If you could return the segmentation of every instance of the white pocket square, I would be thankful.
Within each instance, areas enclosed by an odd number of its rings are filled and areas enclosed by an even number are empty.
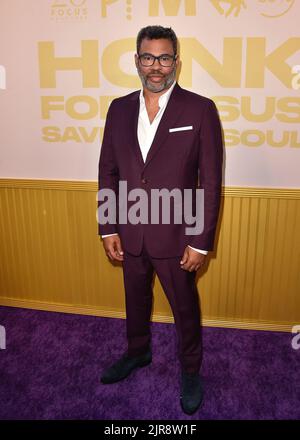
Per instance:
[[[193,128],[193,126],[184,126],[182,127],[170,128],[169,131],[170,132],[184,131],[188,130],[192,130]]]

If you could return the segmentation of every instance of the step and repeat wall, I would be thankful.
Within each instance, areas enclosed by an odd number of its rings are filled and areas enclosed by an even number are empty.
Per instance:
[[[204,315],[209,322],[236,322],[284,326],[300,319],[298,266],[300,262],[299,246],[300,196],[300,38],[299,25],[300,5],[298,0],[8,0],[0,2],[0,150],[1,252],[1,302],[6,304],[68,310],[112,316],[123,316],[124,308],[121,268],[111,266],[106,260],[97,236],[96,214],[97,166],[107,110],[112,99],[141,88],[134,62],[136,36],[141,27],[153,24],[172,27],[179,38],[181,64],[178,79],[180,86],[215,100],[224,130],[225,153],[224,188],[217,251],[213,254],[207,270],[199,279]],[[168,320],[171,312],[157,281],[155,318]]]

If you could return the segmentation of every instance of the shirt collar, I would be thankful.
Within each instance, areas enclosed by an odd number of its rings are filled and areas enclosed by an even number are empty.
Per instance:
[[[171,94],[176,84],[176,83],[175,79],[174,81],[170,88],[163,94],[159,97],[159,101],[158,102],[159,108],[161,108],[167,105],[168,102]],[[143,94],[143,89],[141,89],[139,98],[140,100],[140,106],[144,108],[145,106],[145,100]]]

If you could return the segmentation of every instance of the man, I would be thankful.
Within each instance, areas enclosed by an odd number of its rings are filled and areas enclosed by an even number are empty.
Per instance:
[[[159,217],[159,222],[120,222],[99,225],[99,233],[102,237],[105,251],[110,260],[122,262],[126,301],[126,317],[128,348],[124,355],[103,373],[101,381],[106,384],[116,382],[125,378],[135,369],[150,364],[152,358],[151,347],[150,318],[152,306],[152,278],[155,270],[171,306],[174,317],[178,339],[178,353],[181,366],[181,405],[185,413],[192,414],[199,408],[203,397],[203,386],[200,374],[202,351],[199,304],[195,279],[196,271],[204,264],[207,252],[212,250],[219,209],[222,174],[222,160],[223,154],[221,128],[216,108],[212,100],[183,89],[176,83],[176,70],[179,63],[176,35],[172,29],[159,26],[149,26],[140,30],[137,39],[136,67],[143,86],[142,90],[114,100],[108,111],[99,163],[99,189],[111,189],[118,196],[119,182],[126,182],[128,190],[143,189],[148,195],[154,189],[179,189],[183,194],[185,189],[193,190],[193,207],[195,207],[195,191],[198,186],[204,190],[204,227],[202,233],[191,235],[186,234],[186,221],[179,224],[173,220],[167,225]],[[128,209],[134,205],[128,200]]]

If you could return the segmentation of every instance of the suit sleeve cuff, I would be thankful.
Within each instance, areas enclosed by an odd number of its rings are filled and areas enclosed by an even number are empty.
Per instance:
[[[208,251],[199,249],[193,247],[188,245],[190,248],[202,254],[207,255],[208,253]]]

